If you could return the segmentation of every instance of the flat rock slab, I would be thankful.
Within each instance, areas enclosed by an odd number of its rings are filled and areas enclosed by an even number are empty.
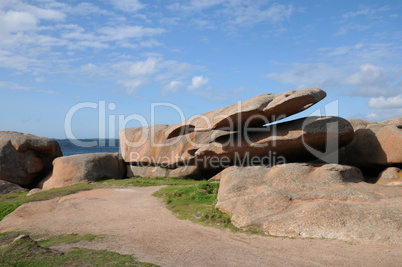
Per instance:
[[[9,231],[25,231],[35,234],[45,234],[54,235],[71,233],[84,234],[103,234],[107,236],[94,242],[82,242],[69,245],[71,247],[83,247],[95,249],[105,249],[135,256],[140,261],[150,262],[164,266],[289,266],[312,265],[365,266],[369,265],[384,266],[401,266],[402,246],[398,245],[362,244],[351,244],[334,240],[324,240],[275,238],[231,232],[203,226],[186,220],[179,220],[156,198],[151,195],[162,187],[146,187],[148,188],[102,189],[82,192],[47,201],[33,202],[23,205],[0,222],[0,232]]]
[[[302,111],[308,108],[326,97],[326,93],[322,90],[318,88],[308,88],[301,90],[294,90],[285,92],[281,94],[263,94],[248,100],[219,109],[208,112],[191,118],[170,128],[169,130],[165,132],[166,138],[170,138],[196,131],[207,131],[219,129],[224,129],[232,131],[240,128],[261,127],[265,124],[279,120]]]
[[[363,182],[363,177],[359,169],[354,167],[331,164],[321,166],[297,163],[279,165],[269,168],[260,166],[250,167],[230,167],[217,175],[221,181],[218,196],[217,208],[231,216],[233,224],[243,229],[252,228],[275,235],[298,237],[333,238],[350,241],[394,243],[402,244],[402,187],[390,187],[370,184]]]

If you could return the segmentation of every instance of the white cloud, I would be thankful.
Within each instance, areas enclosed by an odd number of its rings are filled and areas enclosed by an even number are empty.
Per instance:
[[[39,66],[39,61],[34,59],[30,59],[30,58],[19,55],[16,54],[8,51],[2,50],[0,50],[0,60],[1,64],[0,67],[14,69],[20,71],[28,71],[29,67]]]
[[[294,13],[295,9],[292,5],[274,4],[268,4],[260,1],[242,0],[244,1],[222,0],[192,0],[185,3],[182,1],[175,2],[167,7],[171,9],[185,14],[193,16],[194,13],[208,12],[209,19],[194,18],[193,21],[197,26],[207,25],[209,29],[214,27],[210,21],[211,16],[216,18],[219,20],[224,20],[224,22],[232,26],[248,26],[260,23],[266,21],[275,22],[279,22],[287,19]],[[208,20],[210,23],[206,24]]]
[[[160,59],[150,57],[145,61],[139,61],[132,63],[128,70],[128,74],[131,76],[144,76],[154,74],[157,70],[157,64]]]
[[[183,82],[175,80],[174,80],[162,88],[162,92],[161,90],[162,95],[166,95],[167,93],[171,93],[175,92],[181,88],[183,87]]]
[[[377,18],[379,17],[378,13],[379,13],[391,10],[390,9],[388,6],[384,6],[380,8],[374,8],[366,6],[362,6],[356,11],[348,12],[343,14],[342,16],[345,20],[357,17],[358,16],[365,16],[371,18]]]
[[[209,79],[202,76],[195,76],[192,78],[192,82],[187,88],[188,90],[193,91],[200,90],[205,85],[209,82]]]
[[[118,80],[118,83],[122,84],[125,89],[126,94],[128,95],[132,95],[142,86],[148,83],[148,79],[143,77],[140,77],[140,78],[125,80]]]
[[[0,23],[2,26],[3,30],[5,30],[8,32],[29,31],[37,28],[37,24],[39,20],[34,16],[31,14],[27,12],[13,11],[9,11],[5,13],[0,13]]]
[[[87,15],[91,14],[100,15],[111,15],[111,13],[109,11],[103,10],[97,6],[91,3],[83,2],[81,3],[80,3],[76,6],[72,7],[68,7],[66,8],[66,12],[70,13],[73,15]]]
[[[334,36],[338,36],[345,35],[348,31],[353,30],[363,31],[368,29],[371,27],[367,25],[353,24],[351,23],[341,27],[338,32],[335,33]]]
[[[141,9],[145,7],[145,5],[141,3],[137,0],[111,0],[112,3],[115,8],[121,11],[128,12],[134,12],[134,13]]]
[[[153,28],[138,26],[130,26],[124,25],[126,26],[108,27],[103,27],[98,30],[99,33],[102,34],[101,39],[104,41],[114,41],[127,39],[132,38],[140,38],[148,36],[152,36],[160,34],[164,32],[165,30],[161,28]]]
[[[346,84],[355,85],[366,85],[375,83],[380,81],[384,79],[386,75],[383,68],[381,67],[375,66],[371,64],[365,64],[360,66],[360,71],[349,76],[344,79],[344,83]]]
[[[386,98],[381,96],[381,97],[374,98],[370,98],[368,105],[370,108],[379,109],[402,109],[402,94],[392,97]]]
[[[239,25],[251,25],[266,21],[278,22],[287,19],[291,16],[294,11],[293,5],[286,5],[274,4],[264,9],[258,5],[252,4],[247,6],[238,6],[230,10],[233,14],[234,18],[233,22]]]
[[[402,109],[376,109],[366,116],[367,119],[369,120],[378,121],[382,121],[386,120],[391,119],[402,116]]]
[[[33,92],[49,94],[60,95],[58,92],[51,90],[34,89],[33,87],[23,86],[22,86],[17,83],[12,82],[0,81],[0,88],[2,88],[12,90],[24,91],[29,92]]]
[[[16,83],[12,82],[0,81],[0,88],[8,89],[12,90],[16,90],[29,91],[33,88],[32,87],[22,86]]]
[[[296,85],[298,89],[310,87],[320,87],[324,88],[328,87],[337,86],[344,75],[344,71],[340,69],[327,63],[293,63],[289,69],[282,72],[278,72],[270,73],[266,76],[269,78],[284,84],[291,84]]]
[[[185,62],[179,62],[171,60],[165,60],[161,57],[155,57],[151,55],[144,60],[134,61],[123,61],[112,65],[112,69],[116,70],[116,74],[118,83],[122,84],[127,94],[132,94],[138,89],[151,82],[157,84],[161,90],[162,96],[167,92],[174,92],[184,85],[180,80],[187,79],[193,69],[197,69],[197,67]]]

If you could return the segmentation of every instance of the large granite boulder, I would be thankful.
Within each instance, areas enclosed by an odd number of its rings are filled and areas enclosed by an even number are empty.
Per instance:
[[[216,208],[230,215],[234,225],[243,229],[256,229],[272,235],[298,237],[332,238],[346,240],[356,240],[366,242],[381,242],[398,243],[402,242],[402,187],[389,187],[364,183],[360,170],[354,167],[332,164],[320,166],[303,163],[291,163],[268,168],[262,166],[246,167],[230,167],[221,172],[216,179],[221,181]]]
[[[353,141],[345,147],[345,162],[352,165],[364,167],[373,165],[394,166],[402,165],[402,117],[380,123],[372,122],[360,122],[358,125],[356,120],[351,121],[351,122],[355,129],[355,133]]]
[[[0,131],[0,180],[7,181],[25,187],[29,187],[33,186],[46,176],[52,170],[52,161],[56,158],[62,156],[62,153],[59,144],[55,140],[48,138],[35,136],[33,135],[10,131]]]
[[[120,157],[118,153],[95,153],[91,154],[81,154],[57,158],[53,162],[53,172],[51,176],[40,183],[43,190],[72,185],[84,181],[97,181],[107,179],[121,179],[126,177],[126,167],[124,162]]]
[[[287,91],[281,94],[263,94],[248,100],[219,109],[208,112],[204,114],[198,115],[187,120],[172,127],[165,132],[166,137],[170,138],[196,131],[207,131],[219,129],[228,130],[240,130],[244,128],[257,127],[261,127],[265,124],[279,120],[302,111],[308,108],[326,97],[326,93],[322,90],[317,88],[307,88],[309,89]]]
[[[268,127],[253,128],[242,133],[217,130],[202,132],[193,132],[187,135],[181,135],[174,138],[167,139],[165,133],[172,127],[167,125],[157,125],[145,127],[124,129],[120,133],[120,141],[122,157],[128,163],[133,163],[138,166],[159,166],[172,169],[185,165],[196,165],[200,170],[221,169],[234,165],[257,165],[265,164],[272,165],[275,157],[282,163],[297,160],[306,160],[318,158],[324,158],[350,142],[353,138],[353,129],[349,122],[341,118],[335,117],[309,117],[303,119],[272,125]]]
[[[0,195],[4,194],[13,193],[21,192],[25,192],[28,190],[24,188],[12,183],[6,181],[0,180]]]
[[[253,129],[247,131],[240,136],[235,133],[221,136],[212,142],[203,146],[195,152],[197,158],[197,162],[208,166],[209,164],[204,164],[210,160],[225,159],[233,165],[273,165],[273,157],[283,161],[278,164],[294,161],[306,161],[318,158],[330,162],[337,162],[338,158],[333,156],[336,151],[341,147],[349,143],[353,138],[353,128],[347,120],[337,117],[308,117],[292,121],[271,125],[265,128]]]

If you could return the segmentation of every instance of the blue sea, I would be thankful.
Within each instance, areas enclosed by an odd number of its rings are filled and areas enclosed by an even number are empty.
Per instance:
[[[81,139],[77,140],[63,139],[55,139],[59,143],[64,156],[79,154],[94,153],[115,153],[120,151],[119,139],[99,139],[93,138],[95,139]]]

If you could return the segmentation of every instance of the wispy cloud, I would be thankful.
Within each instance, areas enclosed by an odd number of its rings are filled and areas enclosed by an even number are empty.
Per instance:
[[[177,91],[183,87],[184,85],[185,84],[181,81],[174,80],[170,82],[165,86],[163,87],[161,92],[164,96],[168,93],[173,93]]]
[[[379,15],[379,14],[383,12],[391,10],[390,9],[390,7],[386,5],[379,8],[372,7],[368,6],[361,6],[358,10],[354,11],[347,12],[342,15],[342,18],[346,20],[354,18],[359,16],[363,16],[368,18],[375,19],[381,18],[383,16]]]
[[[139,10],[144,8],[146,6],[137,0],[111,0],[111,2],[115,8],[121,11],[127,12],[131,12],[135,13]]]
[[[19,85],[19,84],[14,82],[0,81],[0,89],[14,90],[30,92],[43,93],[48,94],[61,95],[57,92],[52,90],[48,90],[36,89],[30,86],[25,86]]]
[[[188,16],[194,16],[194,14],[200,15],[191,21],[199,26],[203,25],[207,28],[213,28],[218,25],[211,24],[211,18],[217,19],[223,22],[228,27],[250,26],[264,22],[270,22],[277,23],[289,19],[291,15],[296,11],[292,4],[268,4],[262,1],[252,1],[248,0],[242,1],[220,0],[205,0],[201,1],[193,0],[188,1],[178,1],[168,6],[168,8],[177,12],[181,12]]]
[[[209,82],[209,78],[201,76],[193,76],[191,84],[186,88],[190,91],[196,91],[204,88],[205,85]]]
[[[189,78],[192,72],[201,68],[185,62],[179,62],[171,60],[166,60],[161,57],[154,57],[150,56],[144,60],[134,61],[122,61],[112,65],[112,69],[116,70],[116,74],[118,81],[123,87],[128,95],[134,94],[138,89],[147,84],[152,83],[156,84],[159,89],[160,87],[162,96],[168,92],[175,92],[184,86],[184,82],[181,81]]]

